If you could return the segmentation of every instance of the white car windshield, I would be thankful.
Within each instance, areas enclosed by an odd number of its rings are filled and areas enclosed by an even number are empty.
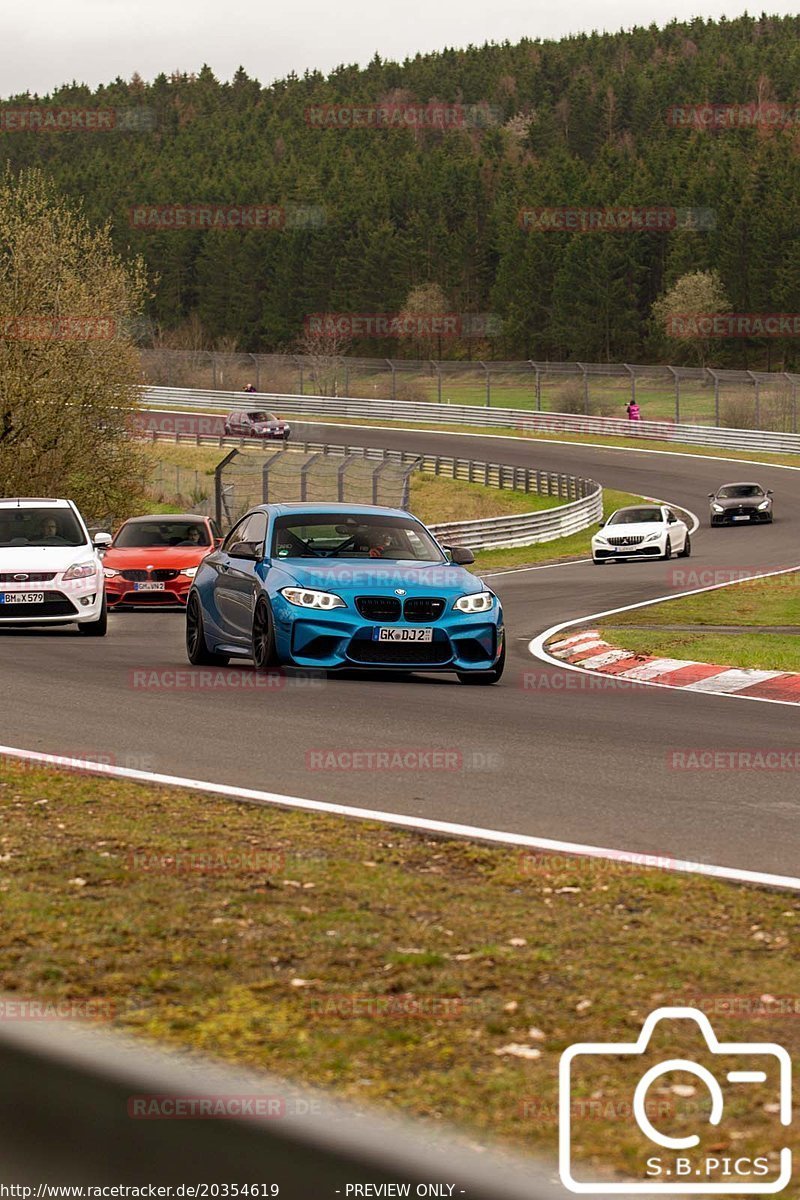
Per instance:
[[[71,509],[51,507],[0,509],[0,548],[59,546],[85,546],[87,539]]]
[[[656,508],[632,508],[618,511],[612,515],[608,522],[609,525],[616,525],[635,524],[652,522],[657,523],[663,523],[664,517],[660,510]]]

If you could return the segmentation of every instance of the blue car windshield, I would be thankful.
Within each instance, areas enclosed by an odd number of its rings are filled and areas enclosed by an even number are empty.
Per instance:
[[[298,514],[276,518],[273,535],[272,556],[278,558],[345,558],[350,559],[381,558],[389,560],[435,562],[446,561],[432,538],[420,524],[412,519],[396,516],[320,513],[316,514]]]

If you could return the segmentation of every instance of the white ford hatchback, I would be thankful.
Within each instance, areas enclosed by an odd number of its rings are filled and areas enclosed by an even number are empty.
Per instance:
[[[76,623],[80,633],[89,636],[106,636],[107,616],[102,565],[97,551],[112,541],[108,534],[98,534],[93,542],[77,509],[71,501],[60,499],[0,499],[0,627],[37,626],[64,626]]]

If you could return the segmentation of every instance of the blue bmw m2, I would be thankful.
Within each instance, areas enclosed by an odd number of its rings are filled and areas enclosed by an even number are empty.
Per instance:
[[[187,602],[186,644],[189,661],[195,665],[226,665],[232,656],[252,658],[258,670],[271,671],[286,666],[327,671],[369,669],[373,670],[454,672],[464,684],[494,684],[501,678],[505,660],[503,614],[497,595],[464,567],[475,561],[471,552],[463,547],[443,548],[421,522],[404,510],[372,506],[297,503],[258,505],[237,522],[218,549],[205,557],[198,568]]]

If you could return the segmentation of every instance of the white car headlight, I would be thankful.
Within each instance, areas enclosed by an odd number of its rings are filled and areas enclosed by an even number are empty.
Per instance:
[[[659,539],[662,535],[663,531],[659,531],[649,535],[645,538],[645,542],[651,542]]]
[[[338,595],[324,591],[295,587],[288,587],[280,590],[280,594],[290,603],[299,607],[326,611],[346,606],[346,602]]]
[[[194,578],[199,567],[195,566],[181,569],[181,573],[186,577],[190,578]]]
[[[109,578],[113,578],[119,575],[121,573],[117,570],[112,568],[103,567],[103,573],[105,577]]]
[[[719,503],[712,502],[711,509],[716,513],[720,513],[724,511],[723,506],[718,504]]]
[[[766,499],[757,506],[758,510],[764,510],[768,508],[770,504],[770,499]]]
[[[494,599],[493,593],[486,591],[463,596],[457,598],[454,604],[454,608],[465,613],[476,613],[488,611],[493,607]]]
[[[96,562],[82,562],[73,565],[68,568],[63,575],[63,580],[68,581],[92,577],[97,573],[98,568]]]

